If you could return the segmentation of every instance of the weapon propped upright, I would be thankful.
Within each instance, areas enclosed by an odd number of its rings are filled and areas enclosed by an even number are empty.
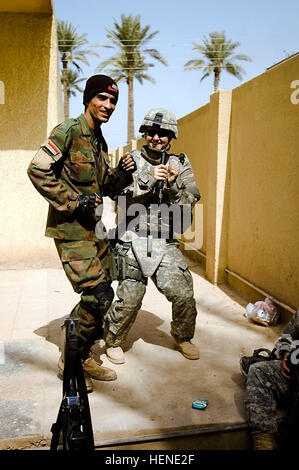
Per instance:
[[[52,435],[50,450],[58,450],[61,434],[62,436],[62,450],[73,450],[94,451],[94,442],[91,418],[86,386],[82,364],[79,352],[76,328],[77,319],[67,318],[65,321],[65,330],[66,332],[65,345],[63,383],[63,396],[56,423],[53,424],[51,429]]]

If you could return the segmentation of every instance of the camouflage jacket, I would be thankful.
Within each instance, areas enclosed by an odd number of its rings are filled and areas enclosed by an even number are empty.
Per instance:
[[[161,219],[165,229],[165,233],[170,234],[166,238],[173,238],[173,213],[167,213],[167,217],[163,219],[163,214],[158,221],[154,216],[154,211],[150,210],[159,204],[155,192],[156,180],[152,177],[153,167],[160,164],[160,160],[154,160],[149,157],[146,145],[140,150],[132,150],[131,154],[136,163],[137,169],[133,174],[133,182],[120,194],[126,198],[126,205],[118,204],[118,217],[119,237],[124,241],[131,241],[130,229],[124,235],[124,231],[132,219],[133,213],[130,217],[130,206],[133,210],[133,205],[138,204],[142,205],[147,211],[139,214],[139,223],[144,215],[146,220],[144,221],[148,232],[153,223],[159,225],[158,232],[161,228]],[[195,204],[200,198],[200,194],[196,184],[192,168],[190,162],[185,154],[168,154],[167,165],[172,159],[179,167],[179,174],[174,184],[170,187],[165,183],[163,188],[161,205],[172,206],[177,206],[181,209],[187,207],[192,211]],[[184,228],[181,232],[185,231],[188,227],[184,226]],[[148,217],[150,212],[151,218]]]
[[[78,218],[75,212],[78,195],[95,192],[100,196],[110,196],[113,200],[128,183],[124,175],[118,168],[110,170],[107,160],[107,145],[101,133],[96,136],[88,124],[83,114],[76,119],[70,119],[55,127],[47,140],[41,147],[31,162],[28,169],[28,175],[36,189],[49,203],[49,210],[45,235],[53,238],[73,240],[97,240],[94,232],[98,217]]]
[[[282,334],[275,343],[275,347],[277,350],[280,357],[283,358],[285,352],[290,352],[298,347],[298,343],[294,343],[299,341],[299,311],[298,309],[284,329]]]

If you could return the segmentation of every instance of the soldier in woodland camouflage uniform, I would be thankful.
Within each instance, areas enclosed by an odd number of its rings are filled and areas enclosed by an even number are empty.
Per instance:
[[[122,193],[127,205],[123,209],[120,195],[118,207],[118,240],[115,247],[115,257],[119,282],[117,290],[118,299],[111,306],[108,312],[105,327],[106,355],[110,361],[117,364],[126,362],[121,346],[135,320],[145,294],[148,277],[151,277],[157,288],[172,304],[172,313],[171,334],[175,341],[175,346],[187,359],[199,359],[199,352],[196,346],[189,341],[194,337],[195,322],[197,313],[193,290],[193,281],[185,260],[179,248],[179,244],[174,235],[174,231],[184,232],[188,226],[175,228],[176,222],[181,222],[182,209],[188,207],[190,212],[200,197],[189,160],[185,154],[177,155],[165,152],[170,149],[170,140],[177,137],[177,122],[173,113],[164,109],[153,109],[148,112],[139,130],[143,134],[147,144],[140,150],[133,150],[131,154],[137,166],[137,170],[133,174],[133,182]],[[130,214],[130,209],[136,208],[136,204],[141,204],[144,209],[139,215],[136,227],[132,227],[134,212]],[[171,207],[179,211],[166,217],[156,208],[161,203],[167,207]],[[164,187],[159,193],[155,188],[158,180],[163,181]],[[161,164],[162,152],[166,162]]]
[[[75,292],[81,293],[81,299],[71,312],[71,316],[79,319],[77,326],[78,338],[88,391],[92,391],[92,383],[90,377],[100,380],[115,380],[116,374],[113,370],[99,366],[90,355],[90,349],[95,339],[102,338],[103,328],[103,317],[112,302],[114,294],[111,284],[110,268],[111,252],[109,241],[105,235],[100,241],[95,234],[95,227],[100,218],[95,208],[101,209],[102,197],[107,195],[114,199],[117,195],[131,180],[132,160],[120,161],[118,168],[111,170],[107,162],[107,145],[101,131],[101,125],[108,121],[115,108],[118,97],[118,87],[112,79],[104,75],[94,75],[87,80],[83,98],[85,112],[76,119],[69,119],[55,127],[48,138],[34,157],[28,168],[28,175],[36,189],[49,203],[47,226],[45,235],[53,238],[65,272]],[[58,365],[60,377],[63,374],[63,354]]]
[[[290,369],[288,368],[287,359],[291,352],[296,349],[296,343],[293,342],[299,340],[299,309],[285,328],[281,337],[276,341],[275,346],[278,355],[280,359],[256,363],[251,365],[248,372],[246,387],[245,406],[248,417],[248,424],[252,433],[255,450],[272,450],[277,448],[277,441],[275,436],[277,432],[277,415],[276,413],[278,404],[286,404],[290,399],[291,394],[290,383]]]

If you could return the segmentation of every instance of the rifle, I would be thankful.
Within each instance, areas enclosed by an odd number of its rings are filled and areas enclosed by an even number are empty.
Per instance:
[[[94,451],[94,441],[90,411],[86,387],[83,369],[78,347],[76,327],[77,319],[67,318],[65,321],[66,333],[63,382],[63,396],[56,423],[53,424],[51,429],[52,435],[50,450],[54,451],[58,449],[59,441],[62,433],[62,440],[63,450],[73,450]]]

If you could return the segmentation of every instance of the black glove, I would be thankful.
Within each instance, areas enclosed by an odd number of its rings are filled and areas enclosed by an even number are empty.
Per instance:
[[[135,170],[136,172],[137,167],[136,163],[131,154],[130,155],[130,156],[134,163],[134,166],[129,170],[124,167],[122,159],[119,160],[118,167],[125,176],[128,181],[132,181],[132,174]]]
[[[96,193],[93,193],[89,194],[84,194],[79,196],[78,199],[78,204],[76,208],[77,213],[84,215],[93,215],[95,210],[95,206],[96,198],[99,197]]]

